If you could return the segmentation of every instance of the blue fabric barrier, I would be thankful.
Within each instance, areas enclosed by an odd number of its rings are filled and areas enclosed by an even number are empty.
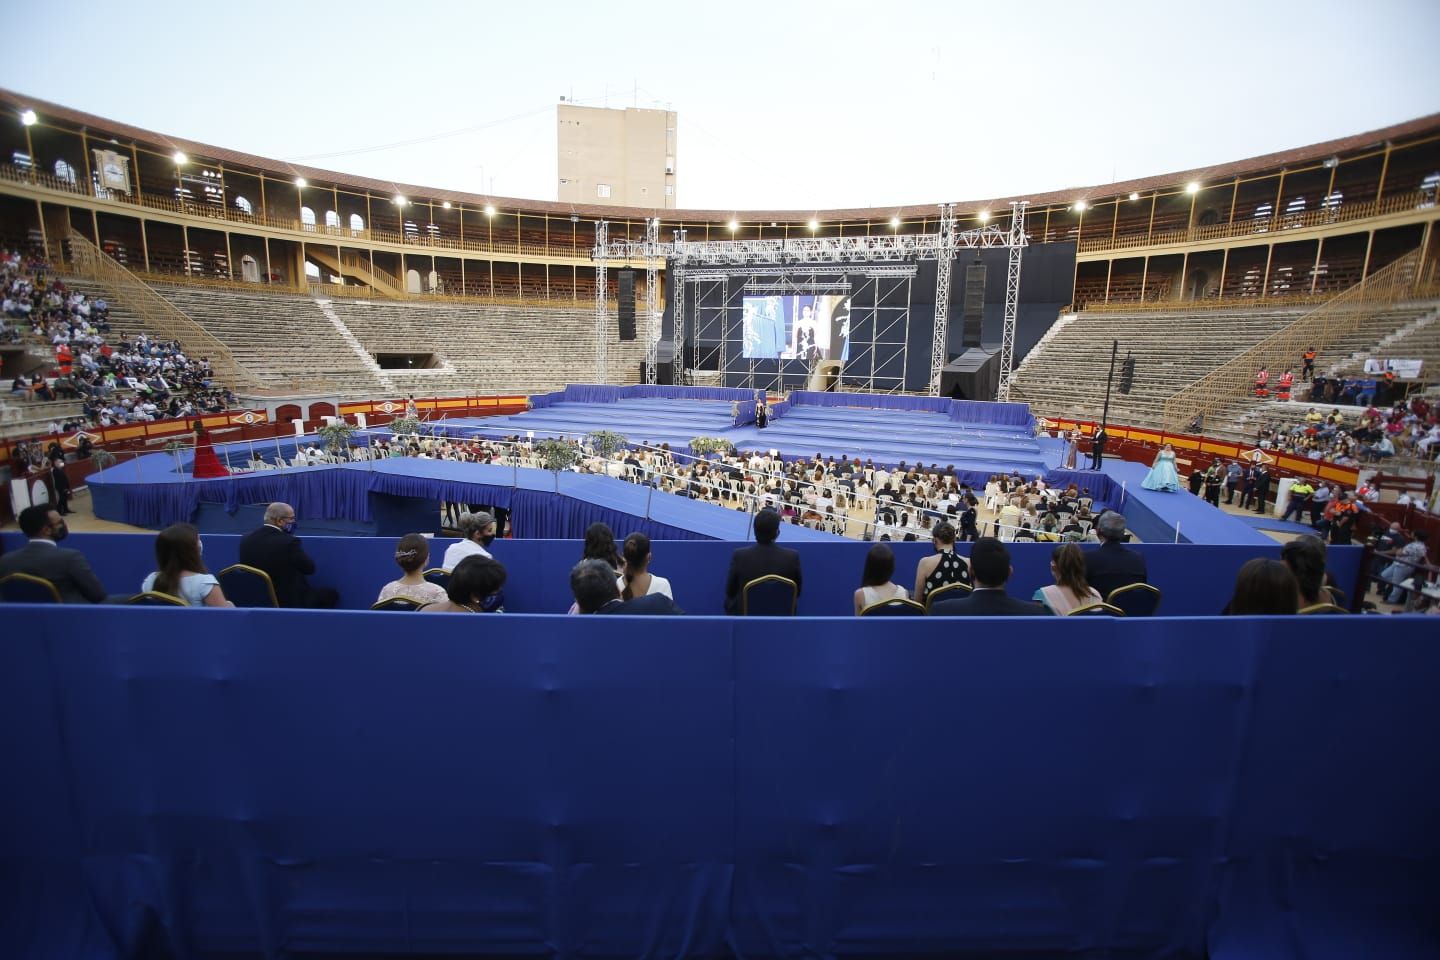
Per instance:
[[[769,405],[769,418],[773,421],[781,418],[791,410],[791,403],[789,399]]]
[[[539,395],[533,395],[529,397],[530,409],[537,410],[548,408],[565,401],[566,395],[564,391],[560,391]]]
[[[570,384],[565,388],[564,399],[569,402],[590,403],[613,403],[622,399],[641,398],[735,401],[755,403],[757,391],[748,389],[725,387],[702,387],[643,384],[620,386],[616,385]]]
[[[1160,613],[1169,616],[1205,616],[1218,614],[1230,597],[1239,567],[1256,556],[1278,558],[1280,545],[1272,541],[1267,547],[1139,544],[1134,548],[1146,558],[1151,582],[1164,593]],[[560,613],[570,607],[569,570],[582,557],[582,540],[498,540],[490,550],[507,569],[507,610],[520,613]],[[383,585],[400,574],[393,560],[394,538],[310,536],[303,521],[297,532],[319,569],[312,581],[339,589],[342,608],[367,609]],[[849,616],[853,611],[852,593],[858,588],[869,544],[851,541],[797,542],[790,536],[797,528],[784,527],[779,542],[800,552],[804,577],[798,612],[804,616]],[[677,603],[690,614],[722,615],[726,575],[736,543],[698,540],[657,540],[652,543],[653,572],[670,580]],[[72,534],[65,544],[82,550],[108,591],[119,594],[137,592],[140,580],[154,567],[153,534]],[[1008,587],[1010,594],[1027,599],[1040,587],[1052,583],[1049,564],[1054,544],[1010,544],[1014,573]],[[1330,547],[1326,563],[1339,584],[1353,597],[1363,548]],[[895,582],[911,588],[918,561],[932,551],[930,543],[893,543],[896,560]],[[206,533],[204,559],[213,572],[237,561],[239,536]],[[435,565],[453,540],[435,537],[430,560]],[[14,532],[0,535],[7,551],[16,549],[24,539]],[[577,538],[595,514],[574,517]],[[611,524],[618,540],[633,531],[629,526]],[[960,543],[958,552],[968,556],[969,544]]]
[[[486,618],[319,612],[9,607],[0,658],[0,760],[13,789],[0,792],[0,955],[17,957],[356,954],[618,956],[1070,956],[1230,960],[1283,956],[1428,960],[1440,949],[1440,829],[1433,814],[1440,760],[1425,737],[1440,726],[1440,701],[1431,694],[1440,654],[1426,618],[1388,617],[1383,635],[1357,638],[1346,618],[1195,620],[1051,622],[834,619],[820,623],[689,618],[682,634],[660,619],[501,616]]]

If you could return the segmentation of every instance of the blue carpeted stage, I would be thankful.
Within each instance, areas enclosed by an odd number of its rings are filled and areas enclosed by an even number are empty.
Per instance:
[[[1123,484],[1125,492],[1123,512],[1132,531],[1144,542],[1174,542],[1204,544],[1272,545],[1276,542],[1240,518],[1217,509],[1185,490],[1171,493],[1146,490],[1141,485],[1149,470],[1146,465],[1108,458],[1103,465],[1103,472],[1117,484]]]

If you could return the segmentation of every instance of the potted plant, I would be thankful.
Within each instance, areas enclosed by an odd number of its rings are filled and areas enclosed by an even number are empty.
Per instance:
[[[335,456],[348,455],[349,442],[351,438],[357,431],[357,427],[342,420],[337,419],[317,429],[316,434],[320,437],[327,452]]]
[[[702,458],[715,453],[725,454],[731,452],[734,448],[730,441],[723,438],[701,436],[691,439],[689,446],[693,453]]]
[[[588,435],[589,442],[596,455],[603,459],[608,460],[618,451],[628,446],[628,438],[623,435],[610,431],[602,430],[593,432]]]
[[[566,439],[550,438],[537,442],[534,447],[535,452],[546,469],[550,470],[555,475],[555,490],[559,492],[558,474],[573,467],[580,460],[580,452],[576,443]]]
[[[411,436],[419,433],[421,425],[421,423],[417,418],[401,417],[391,421],[389,427],[392,434],[398,436]]]

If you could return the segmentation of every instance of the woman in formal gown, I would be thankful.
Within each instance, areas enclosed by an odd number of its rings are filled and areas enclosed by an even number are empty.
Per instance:
[[[1179,492],[1181,487],[1176,465],[1175,454],[1171,445],[1167,443],[1162,448],[1142,484],[1145,489],[1170,492]]]

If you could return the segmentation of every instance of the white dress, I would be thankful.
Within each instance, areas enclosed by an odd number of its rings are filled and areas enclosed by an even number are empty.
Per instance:
[[[196,573],[181,577],[179,597],[189,605],[196,606],[203,606],[206,597],[214,587],[218,586],[218,581],[213,575]],[[154,583],[158,576],[158,572],[152,572],[142,581],[141,592],[148,592],[152,590]]]

